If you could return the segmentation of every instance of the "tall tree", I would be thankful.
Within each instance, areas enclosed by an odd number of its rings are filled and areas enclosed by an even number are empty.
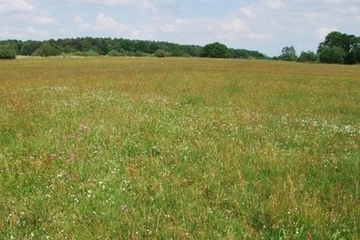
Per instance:
[[[310,51],[306,52],[302,51],[297,61],[300,62],[316,62],[318,58],[316,54],[314,52]]]
[[[49,42],[44,42],[36,51],[34,54],[40,56],[46,57],[51,56],[55,56],[60,55],[60,51],[54,46]]]
[[[292,46],[289,47],[287,46],[283,48],[282,51],[281,56],[280,54],[279,59],[287,61],[296,61],[297,59],[295,48]]]
[[[220,43],[218,42],[214,42],[216,43],[206,44],[202,50],[201,55],[202,57],[219,58],[228,58],[229,56],[229,51],[226,45]]]
[[[345,62],[346,52],[340,47],[324,47],[320,52],[319,57],[319,61],[323,63],[335,63],[342,64]]]
[[[337,48],[342,49],[345,54],[342,62],[346,64],[354,64],[360,62],[358,55],[358,51],[360,51],[360,38],[353,35],[349,35],[337,31],[333,31],[326,36],[324,41],[319,44],[318,49],[318,54],[329,55],[330,51],[328,48],[333,48],[332,53],[341,53]],[[333,54],[334,57],[337,58],[337,54]],[[320,57],[320,61],[325,60]],[[335,62],[340,63],[339,60]],[[332,62],[336,60],[334,58]],[[326,58],[324,59],[329,60],[327,58]]]

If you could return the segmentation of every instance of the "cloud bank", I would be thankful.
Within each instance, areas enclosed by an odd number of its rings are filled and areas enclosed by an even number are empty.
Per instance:
[[[360,35],[360,6],[357,0],[320,0],[316,1],[304,0],[293,1],[277,0],[230,0],[225,2],[218,0],[186,0],[182,1],[168,0],[107,0],[97,1],[93,0],[57,1],[48,2],[43,0],[0,0],[0,39],[43,40],[53,38],[82,37],[86,36],[97,37],[112,37],[136,39],[165,41],[183,44],[192,44],[203,45],[217,41],[221,42],[232,48],[243,48],[260,51],[270,56],[280,55],[282,47],[293,45],[298,53],[309,50],[316,51],[318,45],[329,32],[336,30],[349,34]]]

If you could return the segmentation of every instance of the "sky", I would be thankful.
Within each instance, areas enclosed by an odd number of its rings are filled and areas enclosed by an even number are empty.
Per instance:
[[[217,42],[224,43],[228,48],[255,50],[270,56],[279,56],[283,47],[294,46],[298,55],[303,51],[316,51],[319,43],[323,41],[328,33],[335,31],[360,36],[360,0],[213,0],[67,0],[0,0],[0,40],[12,39],[23,40],[43,40],[63,38],[92,37],[104,37],[162,41],[183,44],[203,46],[210,43]]]

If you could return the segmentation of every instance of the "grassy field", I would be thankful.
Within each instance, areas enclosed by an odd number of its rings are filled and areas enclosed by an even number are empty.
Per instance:
[[[271,61],[157,58],[85,58],[81,59],[22,59],[0,62],[0,239],[285,239],[360,239],[360,66],[306,64]]]

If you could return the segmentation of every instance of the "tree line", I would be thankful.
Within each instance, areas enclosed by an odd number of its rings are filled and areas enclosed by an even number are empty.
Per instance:
[[[218,42],[208,44],[204,46],[190,45],[184,45],[160,41],[134,40],[119,38],[103,38],[83,37],[81,38],[67,38],[63,39],[40,41],[29,40],[25,41],[17,40],[6,40],[0,41],[0,58],[5,59],[14,59],[17,55],[32,56],[40,56],[44,57],[61,55],[66,56],[97,56],[101,55],[116,56],[148,56],[167,57],[171,56],[176,57],[198,57],[221,58],[258,59],[271,59],[261,52],[251,50],[227,48],[227,46]],[[335,31],[330,33],[326,36],[324,41],[320,43],[316,53],[311,51],[303,52],[298,56],[293,46],[283,48],[280,55],[272,58],[272,59],[277,60],[306,62],[337,63],[338,64],[356,64],[360,63],[360,37]]]
[[[333,31],[326,36],[324,41],[319,44],[318,48],[316,53],[310,51],[306,52],[302,51],[298,57],[296,54],[295,48],[292,46],[288,47],[284,47],[280,56],[274,58],[287,61],[310,62],[332,63],[341,64],[360,64],[360,37],[354,35],[350,35],[337,31]]]
[[[39,41],[29,40],[25,41],[17,40],[8,40],[0,41],[0,58],[14,58],[18,55],[31,56],[40,56],[44,57],[61,55],[90,56],[106,55],[111,56],[150,56],[165,57],[169,56],[180,57],[208,57],[205,47],[194,45],[184,45],[173,43],[158,41],[138,40],[134,40],[119,38],[104,38],[82,37],[78,38],[52,39],[44,41]],[[210,56],[214,57],[243,58],[250,58],[263,59],[268,57],[258,51],[254,51],[243,49],[228,49],[226,46],[219,43],[210,44],[210,49],[215,50],[220,44],[220,48],[225,47],[225,53],[221,50]]]

